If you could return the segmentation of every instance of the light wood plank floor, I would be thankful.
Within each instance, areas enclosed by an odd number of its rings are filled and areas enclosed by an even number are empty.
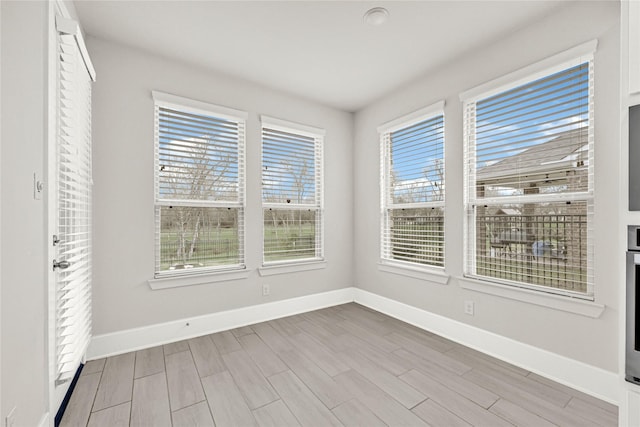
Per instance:
[[[131,353],[89,362],[85,366],[62,421],[62,426],[289,426],[520,426],[617,426],[617,407],[359,305],[351,303]]]

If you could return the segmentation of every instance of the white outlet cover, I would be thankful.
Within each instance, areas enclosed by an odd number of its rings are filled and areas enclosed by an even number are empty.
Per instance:
[[[474,302],[472,301],[465,301],[464,306],[464,310],[465,314],[472,315],[474,315]]]

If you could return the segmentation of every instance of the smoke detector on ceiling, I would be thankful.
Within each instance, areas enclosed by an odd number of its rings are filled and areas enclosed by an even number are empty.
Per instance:
[[[382,7],[376,7],[369,10],[365,13],[363,18],[365,23],[374,26],[378,26],[382,25],[387,22],[389,15],[388,10]]]

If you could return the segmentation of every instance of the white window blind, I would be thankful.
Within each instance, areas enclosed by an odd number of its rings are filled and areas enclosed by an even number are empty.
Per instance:
[[[210,270],[244,267],[245,149],[245,113],[154,91],[155,110],[156,255],[156,277],[194,273]]]
[[[465,164],[467,224],[466,243],[466,275],[557,293],[593,297],[591,236],[593,205],[593,65],[591,59],[583,57],[571,64],[512,86],[465,101]]]
[[[382,213],[381,246],[381,257],[383,261],[403,262],[436,267],[444,267],[444,233],[445,189],[444,138],[444,117],[441,104],[434,112],[412,119],[390,127],[382,127],[380,134],[381,146],[381,203]]]
[[[68,263],[68,267],[56,269],[56,344],[57,383],[67,381],[73,377],[86,352],[91,335],[92,225],[91,94],[91,77],[84,62],[90,64],[88,57],[83,58],[74,34],[67,34],[60,31],[58,37],[58,88],[56,169],[58,174],[57,181],[58,241],[56,245],[56,261],[61,264]],[[73,21],[65,20],[67,24]]]
[[[262,136],[262,190],[263,212],[263,255],[265,264],[306,260],[319,260],[323,258],[323,229],[322,156],[324,131],[301,126],[263,117]]]

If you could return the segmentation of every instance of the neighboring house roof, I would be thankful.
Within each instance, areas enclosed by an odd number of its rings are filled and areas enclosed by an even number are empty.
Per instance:
[[[545,174],[551,172],[575,170],[588,164],[588,142],[587,138],[588,132],[584,128],[566,132],[546,142],[528,148],[517,154],[505,158],[497,162],[478,169],[476,179],[478,183],[489,182],[495,183],[509,177],[527,175]]]

